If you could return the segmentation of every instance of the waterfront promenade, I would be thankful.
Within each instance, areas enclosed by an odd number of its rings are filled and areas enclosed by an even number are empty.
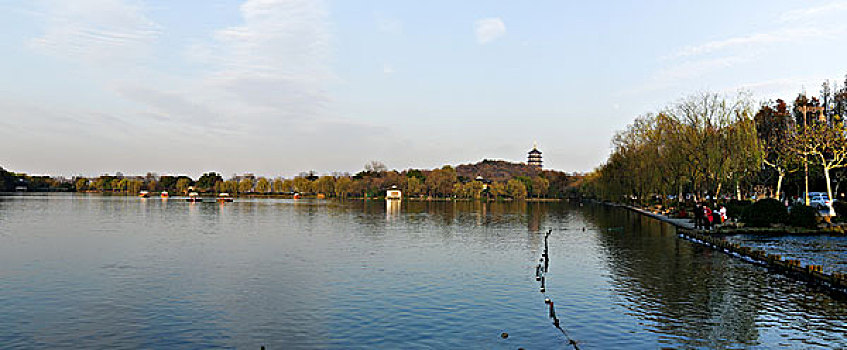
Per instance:
[[[653,218],[670,224],[678,228],[689,230],[695,230],[695,225],[691,219],[683,218],[673,218],[663,215],[654,213],[647,210],[641,209],[633,206],[621,205],[623,207],[628,209]]]
[[[771,254],[761,249],[746,246],[728,241],[723,235],[719,235],[711,231],[696,229],[691,219],[672,218],[636,207],[619,204],[611,204],[672,225],[678,229],[680,237],[741,259],[754,264],[767,267],[769,271],[781,274],[807,282],[812,286],[821,287],[843,296],[847,295],[847,276],[842,272],[825,273],[826,269],[823,265],[810,263],[805,264],[798,259],[784,259],[782,254]]]

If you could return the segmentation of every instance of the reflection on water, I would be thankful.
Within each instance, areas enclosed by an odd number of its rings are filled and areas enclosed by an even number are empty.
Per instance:
[[[397,199],[394,199],[385,201],[386,207],[386,218],[389,220],[396,218],[400,215],[401,204],[401,200]]]
[[[560,348],[567,344],[561,333],[551,325],[534,274],[545,231],[550,227],[550,263],[544,286],[564,327],[585,349],[689,347],[745,348],[749,347],[847,348],[847,303],[765,270],[677,238],[673,228],[623,210],[597,206],[571,206],[566,203],[378,201],[244,200],[225,204],[117,197],[55,195],[35,197],[0,197],[0,343],[4,347],[175,348],[241,347],[298,348]]]
[[[675,346],[718,347],[791,345],[804,348],[823,347],[841,348],[847,345],[845,337],[847,314],[847,303],[834,300],[825,293],[818,293],[785,277],[769,274],[763,269],[680,239],[673,239],[676,234],[672,226],[630,212],[594,206],[587,214],[598,227],[600,244],[607,253],[615,300],[641,319],[643,326],[659,335],[659,343]],[[615,226],[623,226],[623,230],[614,230]]]

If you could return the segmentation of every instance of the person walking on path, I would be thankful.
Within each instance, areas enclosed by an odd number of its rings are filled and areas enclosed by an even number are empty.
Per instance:
[[[713,222],[713,226],[715,226],[722,223],[722,219],[718,208],[716,206],[716,208],[712,210]]]
[[[694,219],[695,229],[701,229],[703,226],[704,215],[702,214],[704,213],[702,207],[700,203],[695,203],[694,212]]]
[[[704,219],[704,225],[706,230],[711,230],[711,226],[713,222],[714,219],[712,211],[708,206],[704,204],[702,208],[703,208],[702,213],[703,211]]]

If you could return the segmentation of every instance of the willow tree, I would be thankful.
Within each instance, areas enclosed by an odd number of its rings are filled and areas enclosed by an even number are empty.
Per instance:
[[[547,196],[549,189],[550,181],[545,178],[538,176],[536,176],[531,179],[532,185],[532,194],[537,198],[541,198]],[[480,193],[483,191],[479,191]]]
[[[177,180],[176,184],[176,188],[179,193],[182,193],[187,194],[188,189],[191,184],[191,180],[187,178],[181,178]]]
[[[450,197],[453,193],[453,186],[457,180],[456,170],[449,166],[445,166],[440,169],[433,170],[426,178],[425,183],[430,195],[434,197]]]
[[[128,192],[133,193],[138,193],[141,189],[144,183],[140,180],[130,180],[127,185],[127,188]]]
[[[351,178],[347,176],[340,176],[336,181],[333,188],[336,197],[344,199],[351,193],[352,189],[352,182],[353,182]]]
[[[719,195],[724,184],[734,184],[740,198],[740,181],[761,169],[761,149],[758,140],[749,97],[745,93],[732,98],[714,93],[701,93],[683,99],[657,114],[648,114],[637,118],[623,130],[615,134],[612,142],[613,150],[606,162],[596,170],[590,188],[609,199],[635,198],[642,202],[648,195],[661,195],[663,202],[668,194],[676,192],[682,198],[683,188],[690,187],[697,196],[707,193]]]
[[[717,93],[708,93],[704,92],[684,98],[663,112],[677,121],[680,127],[679,139],[683,141],[679,146],[679,151],[688,163],[691,183],[698,195],[704,192],[719,195],[725,182],[735,179],[737,185],[737,179],[755,167],[757,157],[749,157],[750,153],[755,151],[755,128],[752,122],[751,105],[749,95],[745,93],[739,93],[737,97],[729,98]]]
[[[649,194],[656,193],[659,188],[659,171],[654,165],[659,161],[658,148],[656,140],[656,119],[654,115],[649,114],[637,118],[625,129],[616,134],[612,142],[614,150],[605,167],[603,176],[610,180],[608,184],[612,192],[629,197],[635,197],[640,203]]]
[[[268,179],[264,177],[260,177],[257,181],[255,186],[256,190],[256,192],[262,193],[266,193],[271,191],[271,183]]]
[[[678,202],[683,198],[683,188],[691,181],[693,169],[690,162],[687,161],[687,155],[680,151],[688,142],[684,127],[680,121],[665,113],[661,113],[657,116],[656,125],[658,130],[657,137],[659,145],[657,152],[659,164],[656,164],[663,183],[666,184],[667,189],[676,193]]]
[[[284,186],[285,182],[282,178],[276,177],[272,182],[272,191],[276,193],[281,193],[286,191]]]
[[[127,192],[129,180],[125,178],[121,179],[116,179],[111,182],[113,182],[112,187],[113,189],[122,192]]]
[[[310,180],[303,176],[298,176],[293,179],[291,185],[293,191],[303,193],[307,193],[311,192],[312,188],[311,184],[313,183]]]
[[[517,179],[509,179],[505,185],[505,191],[510,198],[522,200],[525,199],[527,195],[527,191],[526,187],[523,182]]]
[[[724,151],[727,158],[723,165],[722,173],[725,180],[734,183],[736,192],[736,199],[740,201],[742,197],[740,185],[742,180],[752,174],[757,172],[761,169],[762,159],[762,150],[761,145],[756,133],[755,123],[749,114],[749,109],[736,111],[736,113],[746,113],[746,115],[739,115],[736,121],[724,130],[723,138],[725,146]]]
[[[334,176],[322,176],[314,181],[312,186],[315,192],[320,193],[327,195],[331,195],[334,193],[334,189],[336,180]]]
[[[248,178],[244,178],[239,181],[237,186],[239,194],[240,193],[248,193],[252,191],[254,186],[254,183],[252,179]]]
[[[423,182],[420,178],[416,177],[408,177],[403,181],[401,182],[400,186],[406,194],[404,194],[408,197],[415,197],[419,196],[425,192],[425,186]]]

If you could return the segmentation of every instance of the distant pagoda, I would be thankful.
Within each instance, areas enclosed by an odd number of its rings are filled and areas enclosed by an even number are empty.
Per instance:
[[[542,168],[542,152],[540,152],[537,148],[537,143],[534,143],[533,148],[532,150],[528,152],[528,157],[527,164],[531,166],[535,166],[539,168],[539,169]]]

